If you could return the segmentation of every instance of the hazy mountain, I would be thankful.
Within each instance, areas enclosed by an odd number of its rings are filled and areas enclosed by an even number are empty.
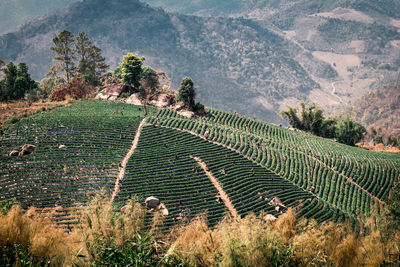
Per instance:
[[[71,3],[79,1],[80,0],[2,0],[0,3],[0,34],[16,30],[20,25],[28,22],[33,19],[46,14],[53,11],[57,9],[67,7]]]
[[[246,1],[233,0],[211,1],[186,1],[184,6],[180,0],[161,1],[147,0],[152,5],[162,4],[167,10],[183,12],[188,14],[168,13],[135,0],[125,1],[86,0],[72,5],[68,8],[38,19],[14,32],[0,36],[0,57],[6,60],[25,61],[36,79],[41,79],[51,64],[50,47],[54,36],[62,29],[69,29],[75,34],[80,31],[85,31],[103,51],[111,67],[116,67],[123,55],[130,51],[146,56],[146,63],[157,69],[162,69],[171,77],[176,89],[183,76],[192,76],[198,88],[200,101],[209,106],[229,110],[234,110],[249,116],[278,123],[283,122],[277,113],[288,105],[296,105],[301,100],[310,100],[320,103],[326,108],[339,106],[396,77],[400,64],[400,35],[399,4],[394,1],[308,1],[304,0],[288,1],[281,0],[271,1],[262,0]]]
[[[137,1],[101,1],[90,0],[79,3],[75,3],[71,7],[35,21],[14,33],[9,33],[0,37],[0,58],[27,62],[36,80],[42,78],[51,64],[51,54],[49,48],[55,35],[64,28],[71,30],[75,34],[80,31],[85,31],[103,50],[111,65],[115,67],[121,59],[123,55],[130,51],[139,53],[147,58],[146,63],[155,68],[165,70],[172,79],[176,87],[184,76],[192,76],[198,88],[200,101],[210,106],[236,111],[270,121],[280,122],[280,118],[275,114],[278,109],[277,101],[292,97],[299,99],[306,99],[310,88],[318,88],[318,84],[314,82],[301,65],[296,62],[291,55],[297,48],[273,32],[267,30],[250,20],[223,18],[206,18],[165,13],[163,10],[150,7]],[[321,63],[322,69],[326,68],[329,74],[330,68]]]
[[[375,91],[371,91],[367,94],[351,103],[351,104],[344,107],[338,114],[343,115],[348,115],[368,126],[375,126],[373,127],[381,126],[389,133],[395,136],[400,135],[400,81],[383,87]]]
[[[318,91],[311,91],[309,98],[326,106],[335,106],[345,103],[366,93],[371,89],[379,88],[383,84],[393,81],[397,76],[400,64],[400,1],[392,0],[338,0],[334,1],[316,0],[254,0],[250,1],[238,0],[223,0],[219,1],[203,0],[194,1],[174,0],[144,0],[147,2],[174,11],[205,16],[242,17],[258,21],[261,26],[272,28],[285,39],[298,45],[303,50],[295,58],[321,86],[324,92],[331,94],[330,98]],[[329,64],[339,76],[326,78],[314,75],[309,69],[318,69],[315,63],[315,58]]]

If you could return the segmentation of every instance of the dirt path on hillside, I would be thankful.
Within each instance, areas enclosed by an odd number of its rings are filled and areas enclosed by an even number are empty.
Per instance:
[[[220,197],[224,203],[225,205],[229,210],[234,218],[240,218],[240,217],[237,212],[229,198],[227,194],[221,186],[218,181],[208,169],[206,164],[198,157],[193,157],[193,158],[204,171],[218,191]]]
[[[187,130],[168,126],[163,126],[159,125],[159,127],[173,129],[181,132],[185,132],[198,137],[206,141],[226,148],[239,154],[245,158],[264,168],[267,168],[256,161],[247,156],[240,151],[236,149],[221,143],[215,141],[209,140],[205,137],[199,134],[192,131]],[[350,216],[351,218],[351,215],[346,211],[341,209],[341,208],[327,202],[314,193],[303,188],[292,181],[276,173],[273,170],[267,169],[270,171],[285,180],[297,187],[309,193],[318,199],[337,209]],[[380,203],[384,203],[383,201],[379,200]],[[298,151],[302,153],[304,152]],[[377,199],[376,197],[373,199]]]
[[[124,178],[125,174],[126,166],[128,161],[134,152],[138,144],[142,129],[146,122],[146,116],[141,122],[138,127],[134,140],[132,141],[132,145],[130,149],[124,158],[121,163],[120,169],[116,180],[114,189],[111,198],[111,204],[119,190],[121,180]]]
[[[339,99],[339,100],[342,104],[343,101],[341,97],[335,94],[336,91],[335,82],[333,82],[331,83],[332,87],[331,95]]]
[[[388,204],[371,193],[369,192],[358,184],[350,177],[349,177],[342,173],[336,170],[322,161],[315,157],[307,154],[302,151],[292,148],[294,151],[302,154],[314,160],[319,162],[329,169],[341,176],[345,178],[346,180],[362,190],[378,202],[378,203],[383,204]],[[189,133],[193,134],[202,138],[207,141],[215,143],[231,149],[245,157],[249,158],[241,152],[235,149],[233,149],[223,144],[220,144],[214,141],[211,141],[204,137],[198,134],[193,132],[187,131]],[[265,140],[265,138],[259,135],[252,133],[252,135],[260,139]],[[235,130],[236,129],[230,126],[225,126],[228,128]]]

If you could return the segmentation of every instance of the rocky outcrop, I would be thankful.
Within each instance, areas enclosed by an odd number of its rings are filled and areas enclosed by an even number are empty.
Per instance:
[[[141,100],[139,96],[139,93],[136,93],[132,94],[128,99],[127,98],[125,102],[128,104],[139,105],[143,105]]]
[[[177,113],[182,116],[189,118],[193,118],[195,116],[194,112],[185,110],[186,111],[178,111]]]
[[[24,156],[30,154],[31,154],[35,151],[36,147],[35,145],[27,144],[26,144],[22,146],[22,150],[23,151],[19,152],[19,156]]]
[[[10,156],[18,156],[19,155],[19,151],[15,150],[14,150],[10,152],[9,155]]]
[[[271,214],[267,214],[264,218],[265,221],[272,221],[270,222],[275,221],[278,219],[276,217]]]
[[[150,103],[152,105],[159,107],[166,107],[171,105],[172,101],[172,99],[170,95],[166,94],[159,94],[155,96],[154,96]]]
[[[116,100],[121,94],[125,92],[129,93],[133,93],[133,88],[129,86],[121,84],[111,84],[100,87],[99,90],[100,92],[96,95],[95,99],[104,100]]]
[[[158,207],[160,204],[160,200],[157,198],[152,196],[147,198],[146,198],[145,202],[147,209],[155,209],[153,210],[158,209]]]
[[[269,205],[270,205],[274,206],[276,211],[279,212],[283,212],[287,210],[287,208],[278,197],[274,197],[269,203]]]

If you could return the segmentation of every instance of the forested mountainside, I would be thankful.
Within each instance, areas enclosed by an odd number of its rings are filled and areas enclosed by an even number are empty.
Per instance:
[[[52,56],[49,49],[53,37],[62,29],[69,29],[75,34],[81,31],[86,32],[102,50],[112,68],[116,67],[123,54],[133,51],[145,56],[146,62],[154,68],[165,70],[172,80],[175,88],[184,76],[191,76],[196,82],[200,101],[211,107],[237,111],[248,116],[276,123],[284,123],[277,113],[288,105],[295,105],[301,100],[309,100],[319,103],[326,109],[339,106],[391,80],[397,74],[400,63],[400,21],[396,12],[399,5],[396,1],[336,1],[332,3],[320,1],[196,1],[185,3],[186,9],[176,8],[182,1],[163,1],[163,7],[171,11],[184,12],[188,14],[168,13],[161,9],[149,6],[136,0],[122,1],[87,0],[83,2],[77,2],[68,8],[36,20],[15,32],[0,36],[0,57],[6,61],[10,60],[27,62],[35,79],[41,79],[49,68]],[[162,3],[148,0],[149,4],[156,5]],[[212,17],[208,15],[219,15],[222,17]]]
[[[366,125],[377,127],[381,127],[383,132],[396,136],[400,135],[400,81],[383,87],[376,91],[372,91],[348,105],[341,111],[341,114],[348,114],[358,121],[359,121]]]
[[[64,8],[70,4],[80,0],[8,0],[6,1],[0,1],[0,16],[1,20],[0,27],[0,34],[17,30],[20,25],[27,23],[33,19],[46,14],[60,8]]]
[[[392,0],[370,1],[372,0],[352,1],[297,0],[293,1],[282,0],[270,1],[265,0],[255,1],[228,0],[218,1],[201,0],[188,3],[181,0],[144,0],[148,3],[181,13],[205,16],[242,17],[258,21],[266,27],[273,28],[288,40],[299,45],[302,49],[302,53],[298,53],[295,58],[299,63],[303,65],[325,92],[331,93],[330,97],[323,96],[319,91],[311,91],[309,98],[326,106],[337,106],[355,98],[359,98],[371,89],[381,88],[383,84],[392,82],[397,76],[400,60],[399,51],[400,43],[399,38],[400,20],[400,2]],[[338,75],[331,75],[323,77],[316,75],[310,71],[319,68],[315,63],[316,59],[322,60],[335,70]]]

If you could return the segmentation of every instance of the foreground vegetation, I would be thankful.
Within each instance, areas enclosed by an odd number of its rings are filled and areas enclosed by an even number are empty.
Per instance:
[[[167,232],[159,230],[163,220],[163,214],[155,214],[151,223],[147,225],[145,220],[149,213],[144,206],[131,198],[122,211],[111,205],[108,197],[103,193],[94,197],[87,207],[77,207],[74,212],[80,224],[68,232],[57,227],[50,219],[52,213],[39,213],[33,208],[26,211],[16,204],[0,213],[0,265],[5,266],[190,266],[362,266],[398,265],[400,253],[398,245],[400,241],[398,229],[390,226],[391,217],[372,217],[368,219],[360,219],[359,231],[355,232],[347,223],[335,224],[331,222],[319,224],[312,220],[297,219],[295,210],[290,209],[275,221],[267,221],[263,213],[256,215],[251,213],[243,218],[233,218],[228,215],[211,229],[207,224],[207,213],[200,215],[189,222],[178,225]]]

